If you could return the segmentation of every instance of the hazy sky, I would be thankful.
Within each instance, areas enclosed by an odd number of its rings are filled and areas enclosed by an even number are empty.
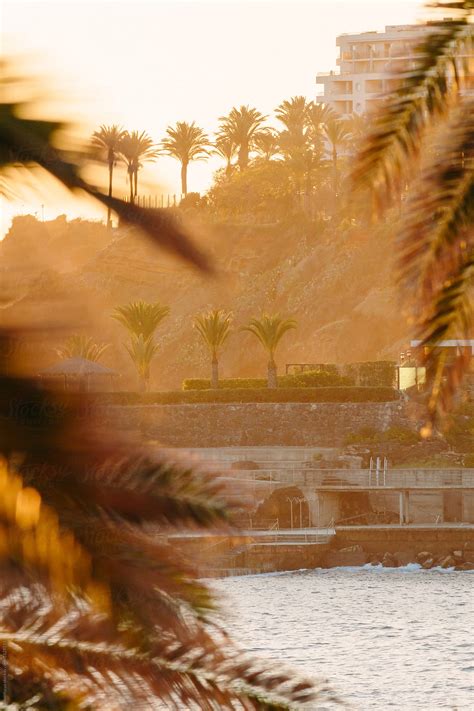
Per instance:
[[[27,69],[47,78],[48,91],[56,98],[56,111],[83,124],[85,136],[100,123],[118,123],[129,129],[147,130],[157,142],[163,137],[166,126],[178,120],[194,121],[211,133],[216,128],[218,117],[228,112],[233,105],[251,104],[268,115],[284,99],[300,93],[314,99],[317,92],[315,73],[336,68],[336,34],[383,29],[385,25],[411,23],[423,16],[423,3],[417,0],[280,0],[220,0],[213,2],[198,0],[149,0],[145,2],[88,1],[64,0],[60,2],[4,0],[2,7],[2,50],[8,54],[22,55]],[[152,192],[179,192],[179,165],[168,158],[162,158],[145,171],[143,178],[161,185]],[[189,170],[189,189],[202,191],[206,188],[218,163],[194,163]],[[40,198],[45,205],[45,217],[51,217],[60,209],[46,195]],[[19,203],[8,211],[22,212],[30,207]],[[67,202],[67,212],[78,210]]]

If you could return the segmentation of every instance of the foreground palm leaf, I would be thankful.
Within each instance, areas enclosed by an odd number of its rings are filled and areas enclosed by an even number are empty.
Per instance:
[[[210,271],[209,261],[192,242],[184,230],[166,210],[141,208],[103,193],[80,177],[79,163],[87,157],[87,151],[77,153],[73,155],[54,147],[54,135],[65,126],[59,122],[26,119],[20,116],[20,105],[3,100],[0,104],[0,169],[10,166],[24,166],[29,168],[36,164],[43,168],[70,190],[80,190],[97,200],[116,213],[121,221],[140,228],[159,245],[179,255],[205,271]],[[6,96],[9,86],[6,80],[1,86]]]
[[[235,648],[223,630],[211,593],[168,538],[175,529],[225,526],[228,513],[222,491],[214,477],[183,458],[172,459],[161,451],[148,450],[131,439],[123,442],[102,426],[94,414],[91,401],[76,395],[44,391],[26,379],[3,375],[0,379],[0,449],[5,456],[0,469],[0,642],[6,646],[8,701],[25,704],[35,698],[36,708],[64,708],[124,709],[135,703],[152,709],[160,699],[168,708],[225,709],[282,709],[315,698],[311,685],[285,673],[273,674]],[[4,344],[1,353],[12,353],[15,349]]]
[[[472,55],[472,21],[474,0],[463,0],[459,2],[442,2],[435,5],[441,12],[454,14],[454,19],[437,21],[420,46],[415,70],[399,77],[399,89],[391,96],[368,136],[352,175],[355,186],[370,186],[380,206],[385,207],[402,194],[402,186],[409,183],[403,228],[399,240],[400,280],[405,293],[409,294],[419,337],[422,342],[431,390],[428,408],[429,417],[423,433],[429,435],[434,424],[451,404],[458,385],[469,363],[466,352],[448,358],[439,343],[447,339],[466,339],[470,337],[472,326],[474,239],[474,100],[461,95],[469,69],[455,55],[460,48]],[[432,132],[442,137],[437,144]]]

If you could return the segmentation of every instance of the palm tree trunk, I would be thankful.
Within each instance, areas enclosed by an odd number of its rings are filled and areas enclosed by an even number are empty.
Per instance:
[[[128,176],[129,174],[130,190],[130,203],[133,204],[134,204],[134,200],[133,181],[133,172],[130,170],[129,169]]]
[[[134,173],[134,195],[135,199],[137,198],[137,194],[138,178],[138,168],[135,168]]]
[[[337,149],[335,145],[334,144],[332,153],[333,165],[333,185],[334,193],[337,194],[338,182],[338,178],[337,155]]]
[[[278,387],[277,378],[277,370],[275,361],[271,358],[268,363],[268,367],[267,384],[268,388],[274,389]]]
[[[181,191],[182,195],[186,196],[187,194],[187,171],[188,165],[187,161],[182,163],[181,172]]]
[[[109,170],[109,186],[108,193],[109,197],[112,197],[112,190],[113,174],[114,160],[109,158],[109,164],[108,162]],[[111,209],[108,205],[107,214],[107,228],[110,229],[111,225]]]
[[[218,365],[218,361],[216,357],[213,357],[212,361],[211,370],[211,388],[216,390],[219,386]]]
[[[241,143],[239,150],[238,161],[240,170],[244,170],[248,165],[248,158],[249,150],[248,143]]]

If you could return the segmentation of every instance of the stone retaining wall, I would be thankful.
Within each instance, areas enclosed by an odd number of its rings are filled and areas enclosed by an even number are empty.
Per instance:
[[[110,406],[103,409],[105,420],[115,418],[117,427],[121,429],[138,429],[149,438],[156,439],[169,446],[184,447],[198,447],[287,445],[298,446],[341,446],[348,435],[358,431],[363,427],[386,429],[393,426],[413,426],[414,422],[405,403],[398,401],[385,403],[262,403],[151,405]]]

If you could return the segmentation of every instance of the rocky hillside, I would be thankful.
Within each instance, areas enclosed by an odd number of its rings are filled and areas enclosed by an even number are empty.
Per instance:
[[[393,280],[392,243],[387,224],[366,231],[352,227],[336,230],[323,226],[215,224],[195,227],[196,238],[214,257],[219,276],[209,280],[171,256],[152,248],[145,238],[129,230],[114,230],[111,234],[100,224],[83,221],[66,222],[64,218],[42,224],[29,216],[16,219],[0,247],[0,275],[3,285],[2,322],[30,322],[64,328],[64,332],[55,330],[34,350],[38,369],[57,360],[53,349],[70,333],[81,329],[97,339],[112,343],[102,362],[121,371],[123,388],[133,387],[134,373],[123,343],[126,337],[121,327],[109,317],[114,306],[139,298],[169,304],[172,311],[158,332],[160,350],[152,375],[154,389],[179,387],[183,378],[208,375],[207,355],[191,326],[195,313],[215,306],[232,310],[236,328],[221,357],[221,371],[227,376],[262,375],[267,364],[262,348],[251,335],[237,332],[240,326],[263,310],[296,317],[299,329],[285,338],[278,353],[280,372],[288,362],[344,362],[397,357],[399,349],[407,344],[407,332]]]

